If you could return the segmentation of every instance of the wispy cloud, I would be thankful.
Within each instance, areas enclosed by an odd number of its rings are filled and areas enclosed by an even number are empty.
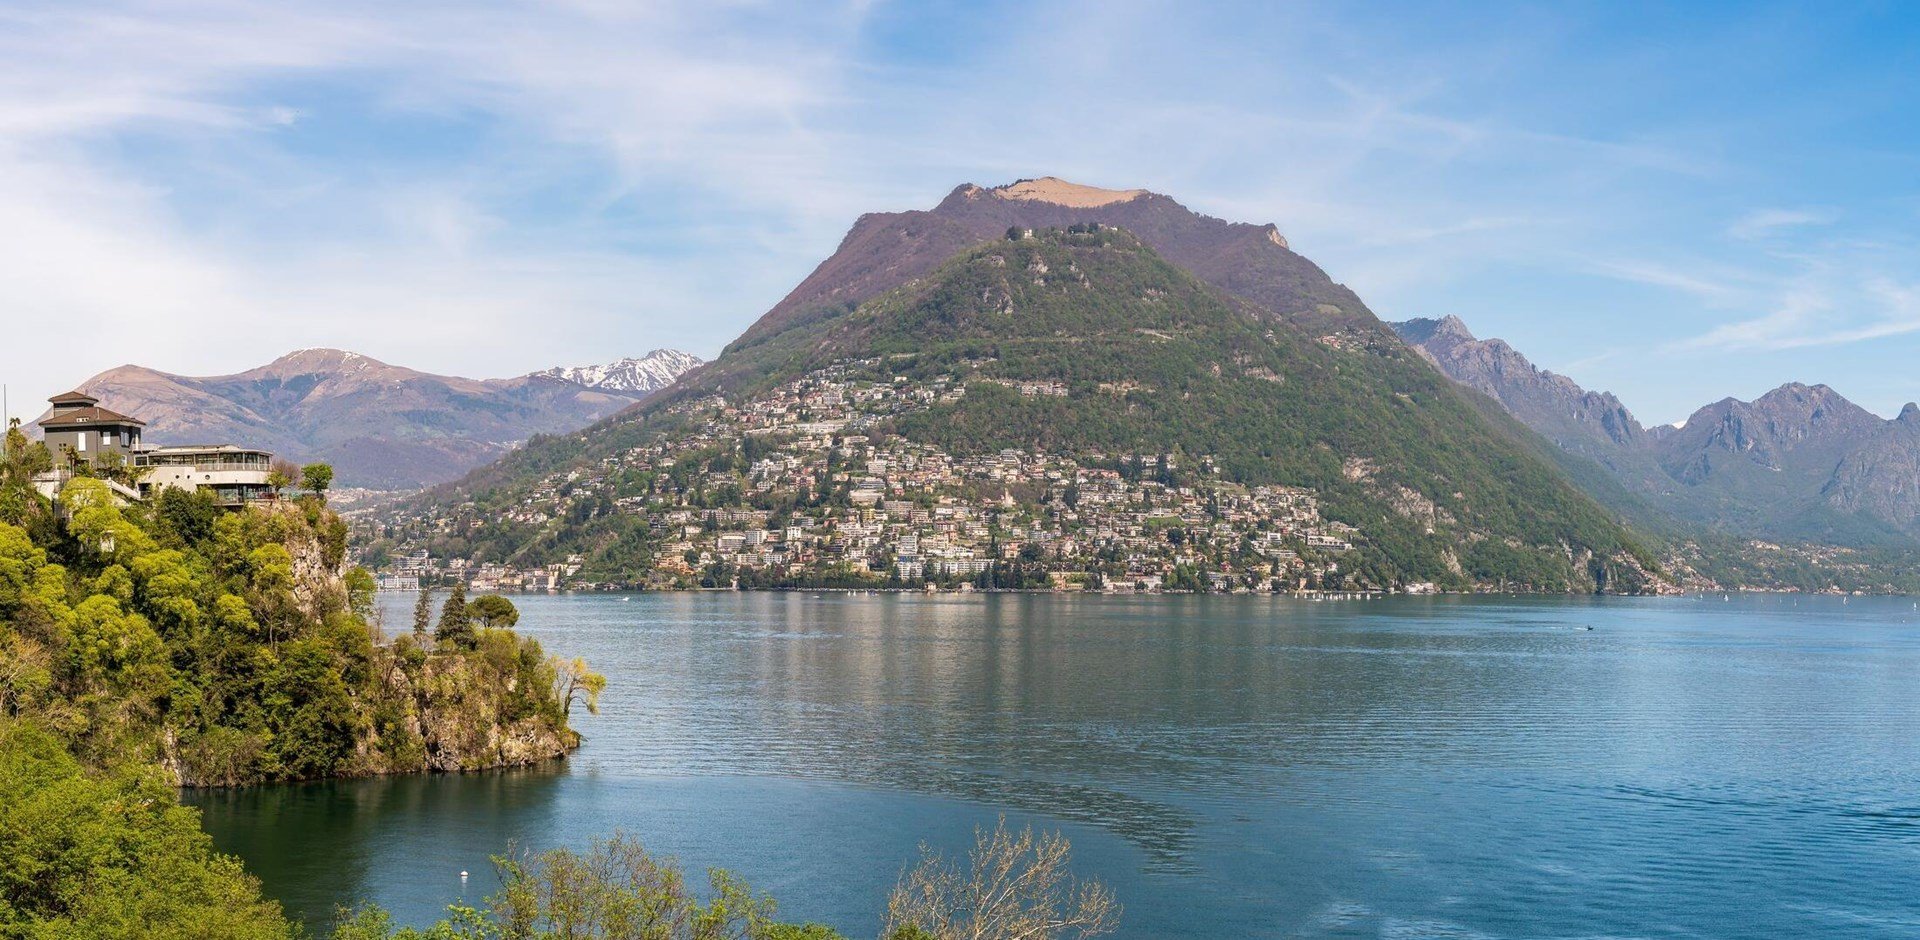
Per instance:
[[[1593,268],[1602,275],[1639,284],[1678,291],[1706,304],[1719,306],[1737,302],[1751,295],[1752,286],[1740,273],[1723,270],[1709,272],[1704,264],[1693,264],[1682,267],[1641,259],[1616,259],[1594,262]]]
[[[1796,209],[1764,208],[1748,212],[1728,226],[1727,234],[1734,238],[1748,240],[1771,236],[1784,230],[1808,226],[1829,225],[1839,219],[1836,211],[1824,209]]]
[[[1782,290],[1769,313],[1720,325],[1698,335],[1668,344],[1664,351],[1675,352],[1767,350],[1774,351],[1846,345],[1920,332],[1920,285],[1899,283],[1884,277],[1875,277],[1856,288],[1826,280],[1805,282]]]

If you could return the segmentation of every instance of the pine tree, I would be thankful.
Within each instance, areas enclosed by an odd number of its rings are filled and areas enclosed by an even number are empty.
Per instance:
[[[468,608],[464,583],[456,581],[444,605],[436,630],[436,640],[462,646],[471,646],[474,638],[470,612]]]
[[[416,639],[424,643],[427,638],[431,624],[432,589],[424,585],[419,589],[413,615],[413,631]]]

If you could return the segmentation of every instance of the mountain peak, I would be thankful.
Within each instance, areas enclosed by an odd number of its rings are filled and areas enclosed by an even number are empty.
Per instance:
[[[300,348],[277,358],[268,365],[289,364],[329,364],[342,365],[362,363],[382,364],[371,358],[348,350],[327,347]]]
[[[320,347],[299,349],[279,357],[264,365],[240,374],[252,378],[285,377],[301,375],[337,374],[355,374],[375,370],[383,372],[394,368],[385,363],[351,351],[333,348]]]
[[[1415,318],[1390,325],[1410,344],[1418,346],[1441,340],[1461,342],[1473,342],[1477,339],[1458,316],[1448,315],[1440,319]]]
[[[990,194],[1003,199],[1049,203],[1073,208],[1093,208],[1131,201],[1150,194],[1146,189],[1113,190],[1074,183],[1051,176],[1034,179],[1022,179],[1002,186],[986,189],[969,184],[960,190],[968,198],[976,198],[984,194]]]
[[[1789,409],[1792,414],[1806,410],[1809,419],[1828,420],[1842,420],[1850,424],[1868,425],[1881,423],[1881,419],[1872,415],[1827,385],[1789,382],[1767,393],[1754,401],[1751,406],[1757,410],[1770,411]]]
[[[700,358],[679,350],[656,349],[639,358],[627,357],[609,363],[553,368],[534,373],[528,377],[551,379],[595,389],[625,392],[649,393],[671,384],[681,374],[703,363]]]

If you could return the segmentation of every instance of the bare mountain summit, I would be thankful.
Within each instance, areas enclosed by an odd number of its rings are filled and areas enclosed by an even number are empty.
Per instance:
[[[569,432],[632,405],[700,361],[687,354],[665,349],[607,366],[548,371],[514,378],[478,380],[419,372],[341,349],[304,349],[238,374],[201,377],[172,374],[129,364],[96,375],[79,386],[113,410],[137,416],[148,422],[146,440],[153,444],[230,442],[265,448],[296,461],[327,460],[335,465],[342,485],[386,489],[416,488],[455,478],[494,459],[533,434]]]
[[[1044,177],[990,188],[968,183],[955,188],[934,209],[861,215],[833,254],[733,344],[736,348],[751,346],[785,330],[842,314],[881,294],[928,275],[962,249],[1002,236],[1008,228],[1039,229],[1094,223],[1127,229],[1161,255],[1209,284],[1316,334],[1365,333],[1399,344],[1351,290],[1332,281],[1315,263],[1294,252],[1275,225],[1228,222],[1192,211],[1170,197],[1142,189],[1110,190]]]

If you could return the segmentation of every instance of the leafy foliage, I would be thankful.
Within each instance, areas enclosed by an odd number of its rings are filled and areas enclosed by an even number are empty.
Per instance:
[[[560,671],[536,643],[506,630],[518,617],[497,597],[483,605],[484,626],[474,629],[463,599],[457,608],[463,628],[447,643],[428,650],[412,638],[383,646],[371,622],[373,580],[363,572],[340,573],[345,530],[316,497],[235,512],[220,511],[204,495],[167,493],[149,505],[123,505],[103,481],[76,477],[61,491],[62,515],[12,474],[0,481],[0,497],[16,508],[0,534],[0,714],[31,718],[63,739],[85,766],[158,763],[183,783],[226,784],[426,769],[429,737],[442,743],[436,766],[468,767],[536,757],[489,750],[487,728],[524,722],[522,739],[549,741],[555,754],[574,742],[555,691]]]
[[[779,924],[774,899],[755,892],[734,874],[721,869],[707,871],[705,901],[700,898],[677,862],[650,854],[634,839],[618,833],[594,842],[583,854],[562,848],[541,853],[511,852],[493,859],[503,884],[484,910],[455,906],[444,921],[424,930],[396,929],[385,912],[372,906],[347,913],[332,933],[333,940],[534,940],[539,937],[590,940],[843,940],[840,934],[822,925]]]
[[[67,752],[59,737],[32,723],[0,717],[0,937],[178,940],[264,940],[291,936],[277,904],[261,898],[257,882],[245,874],[237,860],[215,853],[194,811],[180,807],[159,775],[138,766],[96,772],[87,770]]]

